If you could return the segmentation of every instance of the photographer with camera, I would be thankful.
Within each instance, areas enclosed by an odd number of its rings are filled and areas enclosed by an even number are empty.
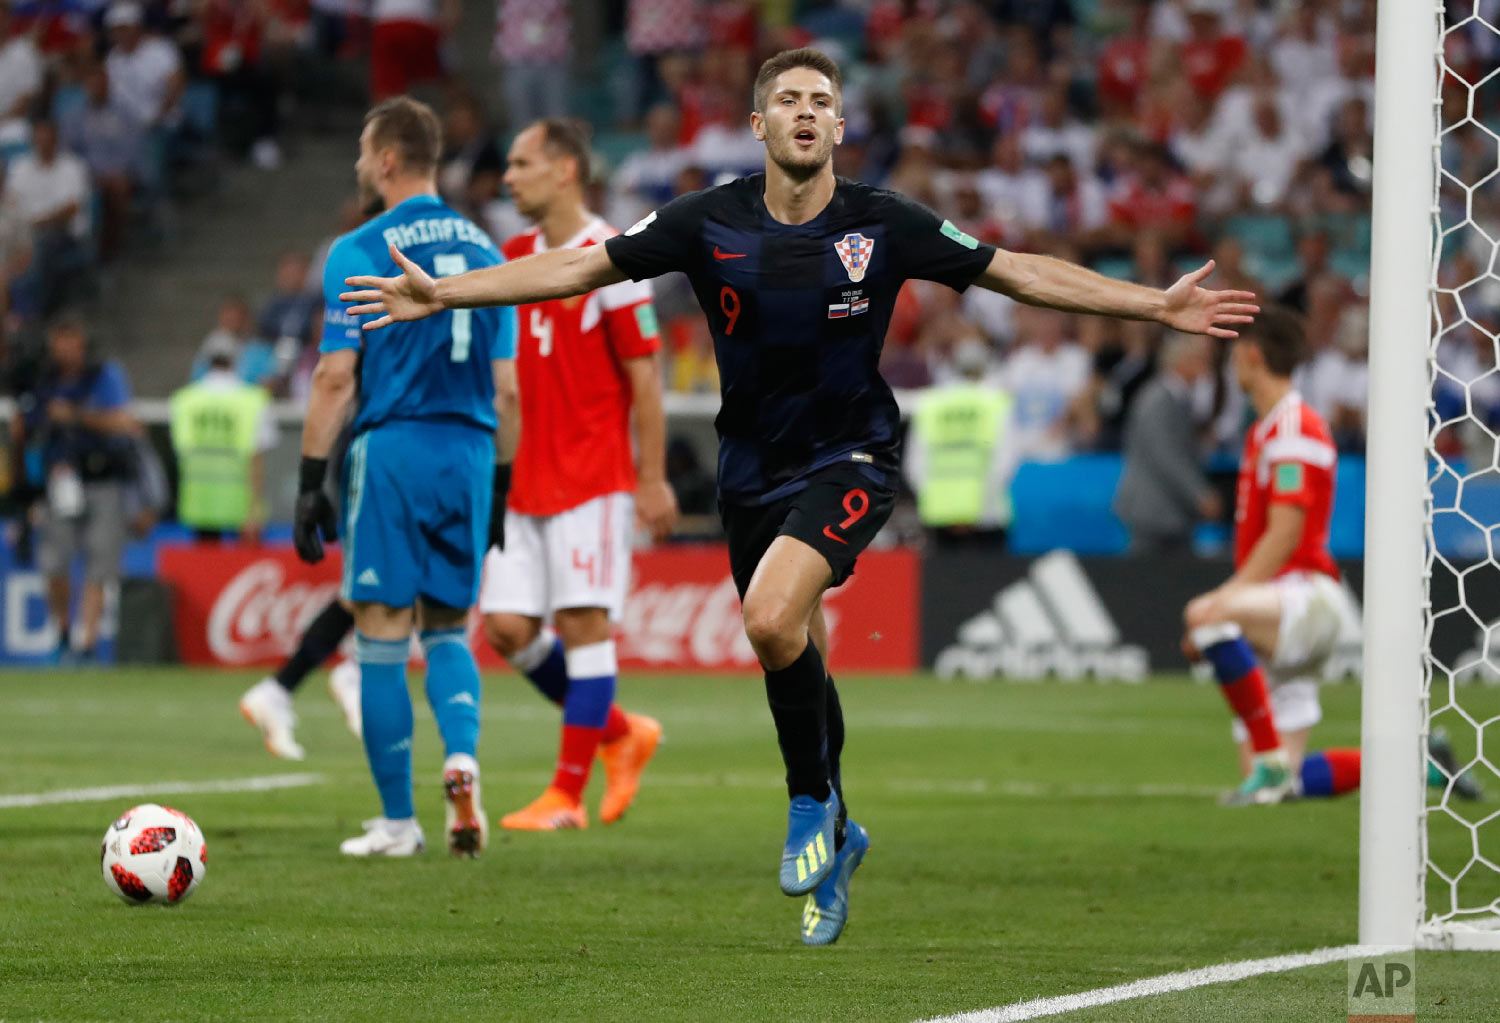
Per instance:
[[[27,481],[43,496],[31,510],[38,534],[37,567],[47,578],[50,617],[58,629],[58,658],[92,659],[98,642],[106,583],[118,580],[127,528],[127,491],[135,477],[140,425],[129,410],[130,388],[123,369],[117,362],[92,358],[86,323],[73,313],[56,316],[47,329],[47,360],[30,392],[21,396],[16,426],[18,441],[24,447]],[[77,609],[82,631],[76,648],[71,646],[72,568],[78,556],[83,558],[83,588]]]

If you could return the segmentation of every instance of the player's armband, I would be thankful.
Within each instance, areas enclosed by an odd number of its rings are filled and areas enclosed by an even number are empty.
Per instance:
[[[360,325],[357,318],[349,314],[343,305],[325,305],[323,328],[319,350],[324,353],[351,347],[359,347],[362,342]]]

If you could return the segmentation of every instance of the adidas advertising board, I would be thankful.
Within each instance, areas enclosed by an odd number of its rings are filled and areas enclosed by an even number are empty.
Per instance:
[[[1152,672],[1188,670],[1180,649],[1182,608],[1189,599],[1221,583],[1232,570],[1226,561],[1192,558],[1080,558],[1068,551],[1055,551],[1037,558],[1020,558],[997,553],[929,551],[923,562],[923,663],[943,678],[1139,682]],[[1358,565],[1345,566],[1346,583],[1353,583],[1338,650],[1328,665],[1328,678],[1359,675],[1361,646],[1358,610]]]

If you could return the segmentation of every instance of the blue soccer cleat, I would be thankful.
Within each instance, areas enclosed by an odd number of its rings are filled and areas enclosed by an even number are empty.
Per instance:
[[[811,946],[830,945],[838,939],[848,918],[850,880],[871,845],[867,831],[850,819],[846,826],[846,838],[843,848],[836,853],[833,871],[815,891],[808,895],[802,917],[802,942]]]
[[[792,799],[789,810],[787,839],[782,855],[779,878],[781,890],[788,896],[806,895],[816,888],[832,873],[834,865],[834,829],[840,806],[837,795],[831,792],[827,801],[821,803],[809,796],[801,795]]]

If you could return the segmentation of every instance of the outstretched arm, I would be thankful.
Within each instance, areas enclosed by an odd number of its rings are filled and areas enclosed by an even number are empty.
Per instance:
[[[1011,252],[1000,249],[974,283],[1025,303],[1072,312],[1099,314],[1139,320],[1154,320],[1185,332],[1230,339],[1237,336],[1234,326],[1251,323],[1259,310],[1254,293],[1242,291],[1211,291],[1198,286],[1215,268],[1212,260],[1185,276],[1165,291],[1107,277],[1072,263],[1046,256]]]
[[[420,319],[445,310],[528,303],[578,295],[626,279],[612,263],[603,245],[555,250],[456,275],[434,279],[392,245],[389,251],[403,272],[399,277],[353,276],[344,281],[351,290],[340,294],[340,301],[358,303],[347,311],[353,316],[376,314],[379,318],[362,324],[364,330],[378,329],[393,323]]]

